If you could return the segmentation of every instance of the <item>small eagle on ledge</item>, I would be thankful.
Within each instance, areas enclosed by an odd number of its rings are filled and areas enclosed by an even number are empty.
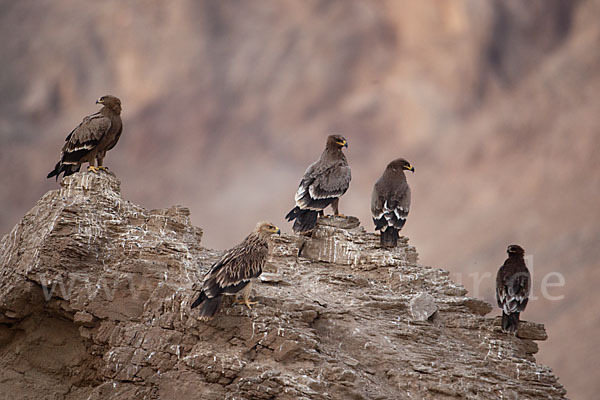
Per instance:
[[[383,174],[375,184],[372,192],[371,209],[375,229],[381,231],[380,239],[380,243],[382,247],[392,248],[397,246],[398,237],[398,233],[404,226],[409,212],[411,201],[411,191],[403,171],[407,170],[414,173],[415,169],[407,160],[400,158],[390,162],[387,166]]]
[[[507,249],[508,257],[498,271],[496,281],[496,296],[498,305],[502,310],[502,331],[513,333],[517,331],[520,312],[524,311],[527,304],[531,286],[531,276],[524,260],[524,249],[518,245],[510,245]]]
[[[318,215],[323,216],[323,210],[331,204],[335,216],[340,215],[338,207],[339,199],[348,189],[351,179],[351,171],[342,149],[348,147],[347,139],[339,135],[330,135],[327,140],[325,149],[318,160],[311,164],[306,170],[295,195],[296,206],[285,216],[288,221],[294,221],[293,232],[304,234],[312,231],[315,227]]]
[[[245,304],[249,309],[251,304],[257,304],[249,301],[252,288],[252,279],[260,276],[269,254],[269,239],[274,234],[280,234],[279,228],[268,222],[259,222],[251,233],[238,245],[227,251],[217,262],[213,264],[204,278],[200,295],[191,305],[192,309],[200,306],[199,320],[209,320],[213,318],[220,306],[222,299],[222,295],[241,295],[243,300],[237,304]]]
[[[116,97],[109,94],[98,99],[95,103],[104,105],[98,112],[85,117],[81,123],[66,137],[59,161],[51,172],[46,177],[50,178],[56,176],[57,180],[61,173],[67,176],[79,171],[81,164],[88,162],[90,171],[106,170],[102,163],[106,152],[114,147],[118,141],[122,132],[121,107],[121,101]],[[97,159],[98,167],[94,167]]]

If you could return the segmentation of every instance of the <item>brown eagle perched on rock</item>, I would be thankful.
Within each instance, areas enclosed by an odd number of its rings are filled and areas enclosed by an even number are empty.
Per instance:
[[[531,284],[531,278],[530,273],[524,261],[524,249],[517,245],[510,245],[507,249],[508,257],[498,271],[496,281],[496,296],[498,305],[502,310],[502,331],[513,333],[517,331],[519,320],[519,315],[525,308],[528,302]]]
[[[191,305],[191,309],[201,306],[199,320],[211,320],[218,310],[222,300],[222,295],[242,295],[243,301],[239,304],[245,304],[249,309],[251,304],[257,304],[249,301],[252,287],[252,278],[258,277],[261,273],[269,254],[269,238],[274,234],[280,234],[280,230],[274,225],[268,222],[259,222],[255,228],[240,244],[229,250],[215,263],[211,267],[209,271],[204,278],[200,295]]]
[[[323,215],[323,210],[331,204],[335,216],[340,215],[338,207],[339,199],[348,189],[351,179],[351,171],[345,156],[341,150],[348,147],[347,140],[339,135],[330,135],[327,140],[325,149],[318,160],[311,164],[306,171],[300,183],[295,196],[296,206],[285,216],[288,221],[295,220],[293,227],[295,233],[307,233],[314,229],[318,215]]]
[[[47,179],[56,176],[56,180],[62,172],[67,176],[79,171],[81,164],[88,162],[90,171],[106,170],[102,163],[107,151],[113,148],[119,139],[122,132],[121,103],[117,96],[105,95],[95,102],[104,106],[96,113],[86,116],[83,120],[66,138],[66,142],[62,149],[60,159],[53,170],[47,175]],[[97,159],[98,167],[94,167]]]
[[[414,168],[406,159],[400,158],[389,163],[386,168],[383,174],[375,184],[372,192],[371,209],[375,229],[381,231],[380,240],[381,246],[390,248],[396,247],[398,239],[398,233],[403,227],[409,212],[411,200],[411,191],[403,171],[407,170],[414,173]]]

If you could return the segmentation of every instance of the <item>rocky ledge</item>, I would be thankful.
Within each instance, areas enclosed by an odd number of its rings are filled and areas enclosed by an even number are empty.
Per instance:
[[[396,251],[379,250],[377,236],[366,232],[353,217],[323,219],[312,238],[283,235],[275,241],[270,261],[253,294],[260,303],[251,310],[226,300],[220,313],[209,324],[198,321],[190,307],[204,273],[221,252],[200,247],[202,231],[191,224],[188,209],[179,206],[149,211],[122,199],[119,181],[110,174],[84,172],[64,178],[61,189],[47,193],[0,244],[0,391],[8,399],[105,399],[109,398],[212,399],[471,399],[565,398],[565,391],[549,368],[535,363],[536,341],[547,338],[542,324],[523,322],[517,337],[501,333],[498,318],[485,318],[492,306],[466,295],[466,290],[450,280],[447,271],[417,264],[417,251],[403,237]],[[240,239],[248,232],[238,232]]]

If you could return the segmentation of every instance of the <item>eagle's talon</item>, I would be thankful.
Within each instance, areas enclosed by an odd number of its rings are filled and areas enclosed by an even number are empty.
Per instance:
[[[246,305],[250,310],[252,309],[251,306],[252,305],[258,304],[258,301],[249,301],[249,299],[244,299],[242,300],[238,300],[237,299],[236,304]]]
[[[97,173],[100,169],[97,167],[91,165],[88,167],[88,171],[90,172]]]
[[[101,170],[107,172],[109,171],[107,167],[103,166],[96,167],[98,168],[96,169]]]

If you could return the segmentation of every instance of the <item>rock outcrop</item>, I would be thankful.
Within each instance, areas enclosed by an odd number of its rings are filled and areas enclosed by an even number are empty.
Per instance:
[[[463,287],[452,282],[444,270],[418,265],[416,251],[404,237],[394,251],[379,250],[377,236],[366,232],[352,217],[323,219],[312,238],[283,235],[274,241],[272,257],[253,292],[259,303],[251,310],[226,300],[219,315],[209,323],[198,322],[189,306],[197,292],[203,275],[220,253],[200,247],[202,231],[191,225],[187,208],[179,207],[148,211],[121,198],[119,181],[110,174],[85,172],[64,178],[61,189],[48,192],[10,233],[2,239],[0,261],[0,392],[8,399],[104,399],[108,398],[213,399],[338,399],[563,398],[566,392],[548,367],[535,364],[536,340],[545,340],[544,326],[524,321],[516,337],[500,333],[498,319],[486,318],[491,305],[467,296]]]

